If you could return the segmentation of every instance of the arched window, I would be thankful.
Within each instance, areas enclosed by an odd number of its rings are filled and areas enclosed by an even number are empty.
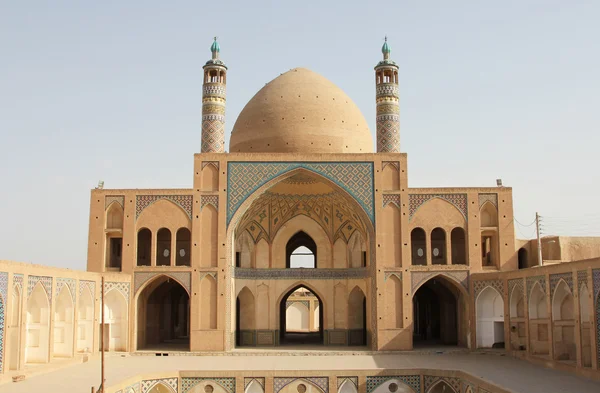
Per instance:
[[[180,228],[176,234],[176,266],[190,266],[190,250],[191,234],[188,228]]]
[[[528,254],[526,249],[524,248],[520,248],[518,252],[518,267],[519,269],[523,269],[528,267]]]
[[[432,264],[447,264],[446,255],[446,235],[444,230],[440,228],[435,228],[431,234],[431,246]]]
[[[316,268],[317,248],[316,244],[310,236],[304,232],[300,231],[290,238],[286,246],[286,266],[289,268]]]
[[[157,241],[156,258],[157,266],[169,266],[171,258],[171,234],[170,230],[165,228],[160,228],[157,234]]]
[[[451,233],[452,264],[467,264],[466,249],[466,241],[465,232],[463,228],[454,228]]]
[[[152,235],[150,230],[146,228],[142,228],[138,233],[137,246],[137,266],[151,266],[151,241]]]
[[[426,236],[425,231],[421,228],[416,228],[412,230],[411,235],[412,262],[413,265],[426,265]]]

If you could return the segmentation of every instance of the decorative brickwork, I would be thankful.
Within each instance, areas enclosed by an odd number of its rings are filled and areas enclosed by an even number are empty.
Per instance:
[[[385,194],[382,196],[383,202],[383,207],[384,207],[391,203],[396,205],[399,209],[401,207],[400,196],[401,195],[395,194]]]
[[[47,294],[49,303],[52,304],[52,277],[40,276],[36,276],[32,275],[28,277],[28,297],[30,296],[36,284],[40,282]]]
[[[571,291],[572,294],[573,292],[573,277],[572,273],[568,272],[569,273],[550,274],[550,281],[551,293],[554,294],[555,289],[559,282],[561,280],[566,281],[565,282]]]
[[[491,202],[497,209],[498,205],[498,194],[494,193],[481,193],[478,195],[479,203],[479,207],[481,208],[485,202]]]
[[[587,270],[577,271],[578,285],[578,291],[579,293],[584,285],[587,287],[588,287],[587,282],[588,274]]]
[[[105,209],[106,209],[114,202],[118,203],[121,207],[122,208],[124,208],[124,196],[122,195],[108,195],[106,196],[105,197]]]
[[[228,162],[228,170],[227,223],[229,224],[234,214],[246,199],[259,188],[268,182],[285,173],[296,169],[303,168],[318,174],[333,182],[349,193],[363,208],[373,223],[374,220],[373,162],[332,163],[318,162],[277,162],[273,163],[263,162]]]
[[[519,278],[520,279],[514,279],[508,280],[509,294],[509,298],[512,296],[514,288],[518,287],[523,295],[525,295],[523,279]]]
[[[76,280],[71,278],[57,278],[56,281],[56,291],[55,293],[57,297],[64,286],[67,286],[69,289],[70,295],[73,302],[75,305],[76,295],[77,295],[76,288]]]
[[[370,275],[367,268],[330,269],[321,268],[317,269],[261,269],[235,268],[233,272],[233,277],[240,279],[253,279],[257,280],[274,279],[318,279],[322,280],[343,279],[353,279],[366,278]]]
[[[428,392],[430,388],[434,386],[443,381],[454,390],[454,393],[460,393],[461,380],[458,378],[446,377],[430,376],[424,375],[424,392]],[[450,393],[452,392],[447,392]]]
[[[162,272],[135,272],[134,275],[134,293],[138,294],[137,293],[140,288],[147,282],[157,276],[161,276],[161,275],[172,278],[182,285],[186,289],[189,295],[191,292],[191,272],[168,272],[170,273]]]
[[[5,301],[7,299],[8,287],[8,273],[4,272],[0,272],[0,294]]]
[[[235,393],[236,389],[236,379],[232,377],[233,378],[220,378],[198,377],[183,377],[181,383],[182,389],[182,393],[186,393],[189,391],[195,386],[202,382],[207,381],[217,384],[229,393]],[[264,377],[263,379],[263,387],[264,385]]]
[[[480,292],[488,286],[494,288],[503,298],[503,290],[504,292],[503,283],[501,280],[484,280],[478,281],[480,280],[476,281],[473,281],[474,289],[474,297],[476,300]]]
[[[467,216],[467,194],[409,194],[409,219],[411,219],[414,215],[420,206],[431,199],[435,198],[439,198],[444,200],[448,202],[457,208],[462,214],[466,220]]]
[[[286,378],[274,377],[274,393],[279,393],[279,391],[289,384],[297,380],[303,380],[308,382],[320,388],[323,393],[328,393],[329,389],[329,377],[306,377],[300,378],[294,377]]]
[[[593,269],[592,272],[593,287],[594,297],[598,297],[600,293],[600,269]],[[600,347],[600,345],[597,346]]]
[[[436,276],[442,276],[450,279],[450,281],[460,284],[465,290],[469,290],[468,284],[469,272],[467,271],[426,271],[422,272],[411,272],[411,281],[412,293],[414,294],[419,287],[424,283],[430,279]]]
[[[13,274],[13,288],[19,286],[21,287],[21,291],[23,288],[23,280],[24,278],[23,274]]]
[[[539,283],[541,289],[544,294],[546,293],[546,280],[545,276],[535,276],[531,277],[527,277],[526,279],[527,287],[527,296],[529,299],[530,293],[531,295],[531,290],[536,283]]]
[[[217,169],[218,171],[219,169],[219,162],[217,161],[203,161],[201,165],[201,168],[204,169],[207,165],[211,165]]]
[[[192,215],[193,195],[136,195],[136,219],[138,218],[145,208],[158,201],[164,199],[168,200],[174,203],[183,209],[190,219]]]
[[[246,388],[253,382],[251,381],[255,381],[261,386],[262,386],[264,392],[265,382],[265,378],[261,377],[259,378],[244,378],[244,389],[248,389]]]
[[[384,281],[386,281],[389,277],[394,276],[396,276],[402,283],[402,273],[403,272],[399,271],[389,272],[389,271],[384,273]]]
[[[344,382],[348,381],[354,385],[358,392],[358,377],[338,377],[337,380],[337,385],[338,391]]]
[[[128,303],[129,303],[130,297],[129,295],[130,291],[130,283],[128,282],[105,282],[105,286],[104,293],[105,296],[112,290],[114,289],[120,291],[123,295]]]
[[[141,393],[145,393],[149,392],[152,388],[158,384],[161,384],[171,389],[172,393],[178,393],[178,377],[172,378],[155,379],[147,380],[141,380]]]
[[[80,298],[83,294],[83,292],[87,287],[89,291],[93,299],[95,296],[95,287],[96,283],[94,281],[80,280],[79,283],[79,294]]]
[[[200,209],[201,209],[206,205],[212,205],[217,211],[219,207],[219,196],[217,195],[201,195],[200,200]]]
[[[404,376],[366,376],[367,393],[371,393],[375,390],[381,385],[390,380],[397,380],[413,389],[415,393],[421,393],[421,379],[419,375],[406,375]]]

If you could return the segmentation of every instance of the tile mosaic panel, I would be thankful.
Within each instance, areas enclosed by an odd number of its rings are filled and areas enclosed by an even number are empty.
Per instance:
[[[573,292],[573,276],[571,272],[567,272],[569,273],[551,274],[550,277],[550,281],[551,293],[554,294],[555,289],[561,279],[564,280],[567,285],[571,291],[572,294]]]
[[[121,292],[125,298],[128,304],[129,303],[130,283],[128,282],[105,282],[104,295],[108,294],[111,290],[115,289]]]
[[[512,296],[513,291],[515,287],[518,287],[521,291],[522,294],[525,295],[523,279],[519,278],[520,279],[514,279],[508,280],[509,293],[509,297]]]
[[[597,298],[600,293],[600,269],[593,269],[592,272],[593,288],[594,296]]]
[[[459,283],[461,285],[468,291],[469,289],[468,285],[469,273],[468,271],[447,271],[433,271],[415,272],[411,272],[411,281],[412,293],[414,294],[420,285],[424,283],[431,278],[438,276],[444,276],[451,279],[451,281]]]
[[[177,281],[186,289],[188,293],[191,293],[191,272],[168,272],[170,273],[162,272],[140,272],[138,273],[134,273],[134,294],[138,292],[138,291],[145,283],[154,278],[162,275],[173,278]]]
[[[462,380],[462,390],[459,392],[464,393],[474,393],[476,388],[476,386],[467,381]]]
[[[533,277],[528,277],[526,278],[527,288],[527,296],[529,299],[531,292],[531,290],[536,283],[539,283],[541,289],[544,294],[546,293],[546,280],[545,276],[531,276]]]
[[[30,296],[36,284],[40,282],[46,292],[50,305],[52,302],[52,277],[42,276],[38,276],[30,275],[28,278],[27,296]]]
[[[252,193],[272,179],[294,169],[303,168],[316,173],[335,183],[350,194],[363,208],[373,223],[374,221],[374,199],[373,162],[341,162],[337,163],[309,162],[278,162],[274,163],[260,162],[228,162],[227,224],[229,224],[233,216],[240,206]]]
[[[338,377],[337,380],[337,386],[338,390],[344,382],[348,381],[354,385],[358,392],[358,377]]]
[[[479,201],[479,205],[480,209],[483,205],[483,204],[489,201],[497,208],[498,206],[498,194],[494,193],[480,193],[478,196]]]
[[[141,393],[146,393],[152,389],[156,385],[161,383],[165,386],[170,387],[173,393],[178,393],[178,377],[172,378],[155,379],[147,380],[141,380]]]
[[[96,283],[93,281],[84,280],[80,280],[79,283],[79,296],[81,297],[85,288],[88,288],[93,299],[95,296],[95,287]]]
[[[23,280],[24,278],[23,274],[13,274],[13,288],[17,286],[20,286],[22,289],[23,287]]]
[[[502,280],[479,280],[477,281],[473,281],[474,289],[474,295],[476,300],[478,298],[477,297],[482,290],[489,286],[495,289],[502,297],[503,295],[503,291],[504,289]]]
[[[466,220],[467,216],[467,194],[409,194],[409,220],[411,219],[421,205],[433,198],[439,198],[444,200],[455,206],[463,215]]]
[[[76,293],[75,288],[76,284],[76,280],[71,278],[56,278],[56,284],[55,295],[57,298],[59,294],[62,289],[65,285],[68,287],[72,301],[75,303],[76,297]]]
[[[219,385],[229,393],[235,393],[236,387],[236,378],[219,378],[197,377],[183,377],[181,385],[182,387],[182,393],[186,393],[198,384],[202,382],[207,381],[213,382]],[[263,387],[264,385],[264,377],[263,379]]]
[[[424,375],[424,391],[427,392],[433,386],[443,381],[445,382],[454,389],[454,392],[459,393],[460,391],[461,380],[459,378],[445,377],[434,376],[430,376]]]
[[[233,277],[241,279],[347,279],[368,278],[369,272],[367,268],[330,269],[321,268],[317,269],[262,269],[236,268],[233,271]]]
[[[328,393],[329,385],[328,387],[329,381],[329,377],[301,377],[303,378],[292,377],[286,378],[274,377],[274,393],[279,393],[279,391],[289,384],[297,380],[302,380],[307,381],[314,385],[318,386],[324,393]]]
[[[3,297],[1,298],[5,300],[7,299],[8,287],[8,273],[6,272],[0,272],[0,295]]]
[[[5,332],[5,317],[6,313],[5,306],[5,301],[6,297],[0,297],[0,375],[3,371],[4,348],[5,338],[4,336]],[[6,274],[8,273],[3,273]]]
[[[395,194],[385,194],[382,196],[383,202],[383,207],[387,207],[386,206],[391,203],[394,204],[399,208],[401,207],[400,196],[401,195]]]
[[[245,379],[244,377],[244,389],[245,389],[253,382],[251,381],[255,381],[263,387],[263,391],[264,390],[265,384],[265,378],[261,377],[257,378],[250,378],[246,377]]]
[[[587,285],[588,274],[587,270],[582,270],[584,271],[579,271],[577,272],[578,284],[578,291],[580,292],[583,285]]]
[[[201,209],[206,205],[211,205],[216,209],[218,210],[219,206],[219,196],[217,195],[201,195],[200,200],[200,209]]]
[[[366,376],[367,393],[371,393],[378,387],[384,383],[390,380],[397,380],[412,388],[415,393],[421,393],[421,380],[419,375],[407,375],[405,376]]]
[[[105,197],[105,211],[113,202],[117,202],[123,209],[124,207],[124,196],[122,195],[108,195],[106,196]]]
[[[136,195],[136,219],[138,218],[145,208],[158,201],[164,199],[168,200],[174,203],[179,206],[185,211],[190,219],[192,216],[193,195]]]

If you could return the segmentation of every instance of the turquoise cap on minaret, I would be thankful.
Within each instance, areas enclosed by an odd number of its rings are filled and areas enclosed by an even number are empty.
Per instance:
[[[384,56],[385,61],[386,60],[388,59],[391,52],[391,49],[387,41],[387,37],[386,35],[384,43],[382,47],[382,52]]]
[[[217,37],[214,37],[214,41],[211,46],[211,52],[220,52],[220,46],[217,41]]]

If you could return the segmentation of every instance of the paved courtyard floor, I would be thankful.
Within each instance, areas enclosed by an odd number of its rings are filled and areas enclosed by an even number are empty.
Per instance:
[[[321,355],[273,355],[264,353],[260,355],[246,354],[239,356],[168,356],[168,357],[116,355],[107,356],[106,366],[107,386],[113,385],[124,379],[140,374],[186,370],[218,371],[247,370],[330,370],[417,369],[421,368],[455,370],[460,370],[515,392],[524,393],[600,393],[600,383],[564,372],[549,369],[510,357],[493,354],[469,353],[437,354],[385,354],[375,355],[353,354]],[[71,392],[90,392],[91,386],[98,386],[100,378],[100,361],[98,357],[88,362],[69,366],[44,374],[29,377],[23,381],[16,383],[10,382],[0,385],[0,393],[21,393],[42,392],[46,393]]]

